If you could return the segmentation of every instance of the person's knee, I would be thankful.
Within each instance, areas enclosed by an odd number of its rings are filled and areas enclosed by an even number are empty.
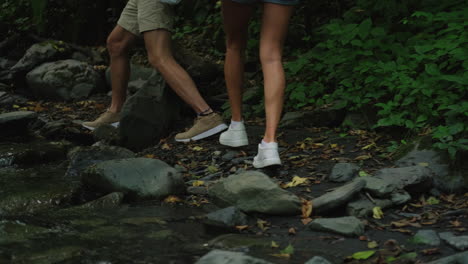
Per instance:
[[[159,69],[169,64],[173,59],[172,55],[171,54],[167,54],[163,52],[154,52],[148,54],[148,60],[149,62],[154,68]]]
[[[111,36],[108,37],[107,42],[107,48],[110,56],[112,57],[116,56],[120,56],[126,53],[128,49],[128,41],[123,40],[122,38],[118,38],[111,35]]]
[[[282,61],[282,56],[280,50],[276,49],[268,48],[260,48],[260,60],[262,64],[268,64],[280,62]]]

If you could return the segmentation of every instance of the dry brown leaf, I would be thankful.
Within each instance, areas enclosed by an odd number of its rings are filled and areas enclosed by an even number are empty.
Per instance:
[[[289,235],[296,235],[296,230],[294,228],[290,228],[288,231]]]
[[[306,219],[301,219],[302,223],[305,225],[309,224],[312,220],[311,218],[304,218]]]
[[[248,228],[250,226],[246,225],[241,225],[243,226],[235,226],[236,229],[240,231],[242,231]]]
[[[164,200],[165,203],[175,203],[182,202],[183,200],[176,196],[172,195],[167,197]]]
[[[313,201],[308,201],[304,199],[302,199],[302,218],[305,219],[309,218],[311,216],[312,212],[312,207],[313,209],[312,202]]]
[[[425,255],[429,255],[440,254],[440,252],[439,248],[429,248],[431,249],[426,249],[421,251],[421,253]]]

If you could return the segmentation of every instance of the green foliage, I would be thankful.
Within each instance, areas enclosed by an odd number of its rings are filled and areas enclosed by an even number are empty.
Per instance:
[[[437,140],[436,147],[447,150],[454,157],[458,149],[468,150],[467,131],[468,103],[466,99],[468,83],[468,73],[466,69],[468,65],[468,34],[466,30],[468,23],[468,8],[463,5],[457,5],[448,10],[432,12],[417,11],[404,18],[393,28],[387,24],[375,24],[371,18],[364,16],[358,24],[342,19],[333,20],[322,28],[320,33],[323,40],[312,49],[295,54],[297,59],[288,62],[285,66],[289,80],[293,80],[288,86],[288,107],[295,109],[308,105],[318,106],[338,101],[343,102],[341,106],[356,110],[374,106],[378,112],[379,120],[375,127],[400,126],[416,132],[433,126],[433,138]],[[349,20],[355,20],[354,15]]]
[[[23,0],[4,0],[0,5],[0,31],[6,33],[6,35],[10,35],[14,32],[18,31],[22,32],[27,31],[31,28],[31,17],[27,14],[25,14],[24,10],[29,10],[30,6],[29,1]]]

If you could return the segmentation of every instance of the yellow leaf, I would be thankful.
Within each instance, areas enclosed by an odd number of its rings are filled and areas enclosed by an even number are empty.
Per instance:
[[[333,148],[337,148],[338,146],[338,144],[330,144],[330,147]]]
[[[266,221],[259,219],[257,221],[257,226],[263,231],[267,230],[269,228],[266,226],[270,224]]]
[[[418,165],[424,167],[428,167],[429,165],[429,163],[423,162],[419,163],[418,164]]]
[[[277,248],[280,246],[274,241],[271,242],[271,247],[273,248]]]
[[[192,185],[195,187],[198,187],[204,185],[204,181],[194,181]]]
[[[182,201],[179,197],[172,195],[164,199],[164,202],[169,203],[175,203],[182,202]]]
[[[368,244],[368,248],[372,249],[378,247],[378,243],[375,241],[370,241]]]
[[[376,146],[376,144],[374,143],[367,145],[362,148],[362,150],[366,150]]]
[[[285,188],[295,187],[299,185],[305,184],[308,180],[307,178],[302,178],[298,176],[294,176],[292,181],[289,183],[283,186]]]
[[[275,257],[286,258],[290,258],[290,254],[286,254],[282,253],[283,254],[270,254]]]
[[[306,219],[301,219],[302,223],[305,225],[309,224],[312,220],[311,218],[304,218]]]
[[[207,171],[210,173],[214,173],[218,172],[219,169],[217,167],[213,166],[212,167],[211,165],[207,167]]]
[[[382,219],[384,216],[384,214],[381,208],[382,207],[377,207],[379,206],[373,208],[373,218],[378,219]]]
[[[168,144],[166,143],[162,145],[161,149],[166,150],[170,150],[171,148],[172,147]]]
[[[13,108],[17,109],[21,107],[18,105],[13,105]]]
[[[292,235],[296,235],[296,230],[294,228],[290,228],[288,231],[289,234]]]
[[[247,229],[249,226],[248,225],[244,225],[242,226],[235,226],[236,229],[240,231]]]
[[[192,150],[197,151],[202,151],[203,149],[203,148],[199,146],[196,146],[192,148]]]
[[[153,154],[148,154],[143,157],[153,159],[155,158],[155,155]]]
[[[362,155],[357,157],[353,160],[366,160],[371,158],[371,156],[369,155]]]

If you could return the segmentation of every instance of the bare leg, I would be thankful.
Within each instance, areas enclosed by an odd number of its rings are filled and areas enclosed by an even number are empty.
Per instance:
[[[223,0],[223,9],[224,27],[226,34],[226,54],[224,67],[225,79],[231,107],[232,116],[232,120],[237,121],[242,121],[242,95],[244,76],[244,51],[245,51],[248,34],[248,25],[253,11],[253,7],[249,5],[236,3],[229,0]]]
[[[265,107],[266,115],[266,128],[263,140],[266,142],[276,142],[276,134],[283,107],[284,95],[285,85],[286,87],[285,75],[282,63],[282,53],[284,41],[286,36],[290,17],[293,13],[294,7],[290,6],[267,3],[265,3],[262,24],[260,47],[260,56],[264,78]]]
[[[107,39],[107,46],[110,57],[111,84],[112,88],[112,102],[109,111],[116,113],[120,112],[124,103],[125,103],[127,91],[128,82],[130,74],[129,53],[129,49],[137,37],[120,26],[117,25]]]
[[[171,47],[171,33],[168,31],[160,29],[162,30],[155,30],[146,32],[143,34],[149,60],[152,66],[158,70],[172,89],[188,104],[192,107],[195,112],[200,113],[207,110],[211,112],[211,109],[200,94],[193,80],[183,68],[177,63],[173,57]]]

